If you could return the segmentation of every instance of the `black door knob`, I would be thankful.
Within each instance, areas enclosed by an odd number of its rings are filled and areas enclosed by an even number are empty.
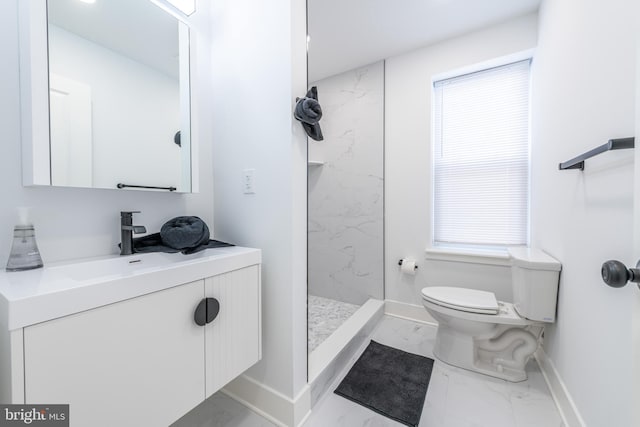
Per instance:
[[[624,287],[627,283],[629,281],[637,283],[640,282],[640,270],[638,265],[634,268],[627,268],[622,262],[615,260],[610,260],[603,263],[601,270],[602,280],[608,285],[615,288]]]

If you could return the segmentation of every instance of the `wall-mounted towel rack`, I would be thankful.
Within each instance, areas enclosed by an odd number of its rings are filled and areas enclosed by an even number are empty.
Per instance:
[[[583,154],[565,162],[559,164],[559,170],[576,169],[584,170],[584,161],[587,159],[607,151],[623,149],[630,149],[635,147],[635,137],[627,137],[629,138],[611,139],[606,143]]]
[[[167,190],[171,192],[175,191],[178,189],[175,187],[164,187],[150,186],[132,185],[120,183],[118,183],[116,187],[120,189],[127,188],[135,188],[150,189]]]

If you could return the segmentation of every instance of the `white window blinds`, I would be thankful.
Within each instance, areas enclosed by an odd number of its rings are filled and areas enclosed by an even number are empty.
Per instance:
[[[434,243],[491,246],[524,245],[528,244],[529,156],[529,113],[530,59],[511,64],[440,81],[434,83],[434,187]]]

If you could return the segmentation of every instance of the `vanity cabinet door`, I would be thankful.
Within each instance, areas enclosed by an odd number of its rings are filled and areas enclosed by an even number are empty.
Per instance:
[[[206,325],[206,392],[207,398],[261,359],[261,332],[260,277],[259,266],[255,265],[206,279],[205,285],[206,296],[216,298],[219,302],[219,312],[217,317],[210,323]]]
[[[70,404],[70,426],[81,427],[167,426],[204,400],[204,329],[194,323],[194,309],[204,296],[204,280],[198,281],[24,328],[25,385],[26,403],[53,404]]]

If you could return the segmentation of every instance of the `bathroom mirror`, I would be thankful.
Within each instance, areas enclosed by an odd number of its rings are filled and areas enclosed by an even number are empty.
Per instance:
[[[190,126],[189,27],[153,0],[27,0],[20,3],[21,57],[22,78],[23,118],[23,132],[24,184],[72,187],[138,189],[186,192],[192,192],[192,150]]]

